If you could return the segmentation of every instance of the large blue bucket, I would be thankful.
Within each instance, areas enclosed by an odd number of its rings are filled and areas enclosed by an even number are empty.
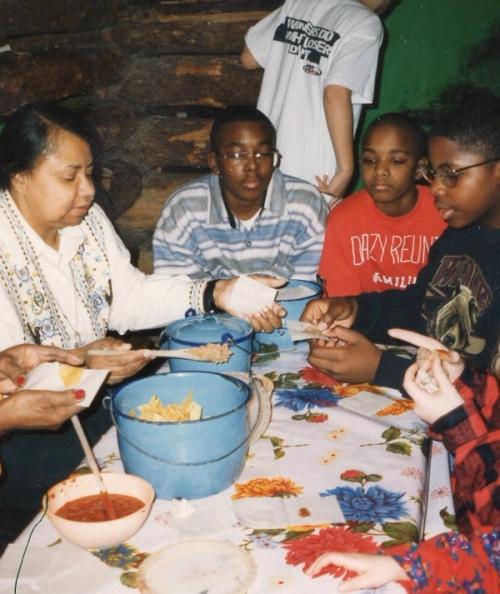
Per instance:
[[[180,498],[195,499],[218,493],[232,484],[242,472],[250,436],[247,406],[250,396],[250,386],[239,380],[228,376],[207,372],[177,372],[166,374],[161,374],[131,381],[117,390],[112,397],[111,412],[117,429],[120,454],[126,472],[142,477],[153,485],[158,497],[164,499]],[[192,391],[193,400],[202,406],[202,419],[198,421],[174,422],[153,422],[141,420],[131,415],[131,411],[138,413],[137,407],[149,401],[153,395],[157,395],[163,404],[179,403]]]
[[[283,326],[270,333],[261,332],[255,333],[255,339],[258,343],[266,345],[276,345],[278,349],[282,351],[294,349],[294,344],[286,327],[286,320],[299,320],[307,303],[313,299],[320,297],[322,293],[322,288],[320,284],[311,281],[299,280],[290,280],[284,289],[296,289],[302,287],[306,295],[296,298],[280,298],[280,292],[278,292],[277,301],[287,310],[287,314],[283,321]]]

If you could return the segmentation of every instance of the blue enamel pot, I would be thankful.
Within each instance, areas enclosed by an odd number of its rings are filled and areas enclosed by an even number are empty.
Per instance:
[[[208,314],[187,317],[173,322],[166,326],[160,337],[160,347],[170,349],[197,347],[209,343],[222,344],[227,343],[232,356],[224,363],[216,363],[176,358],[169,358],[169,366],[171,371],[209,371],[220,373],[231,371],[250,372],[253,334],[253,329],[246,321],[226,314]]]
[[[280,351],[290,350],[294,348],[294,344],[286,327],[286,320],[299,320],[307,303],[313,299],[321,297],[322,293],[322,288],[320,284],[311,281],[299,280],[289,280],[284,289],[285,297],[280,297],[280,291],[278,291],[277,301],[288,311],[282,327],[270,333],[259,332],[255,334],[255,339],[258,343],[266,345],[275,345]],[[302,296],[293,297],[293,292],[290,297],[285,296],[289,289],[300,291]]]
[[[233,484],[242,471],[251,435],[247,407],[250,396],[250,388],[246,383],[231,377],[208,372],[177,372],[157,375],[130,381],[115,391],[111,401],[111,414],[116,427],[121,458],[126,472],[140,476],[152,484],[158,497],[164,499],[180,498],[193,499],[204,497],[217,493]],[[179,422],[153,422],[138,419],[139,411],[137,407],[148,402],[153,395],[157,395],[163,404],[181,403],[189,392],[202,409],[202,420]]]

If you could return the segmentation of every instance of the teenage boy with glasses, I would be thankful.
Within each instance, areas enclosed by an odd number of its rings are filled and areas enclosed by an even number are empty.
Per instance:
[[[212,127],[208,160],[212,173],[177,189],[167,202],[157,225],[153,239],[154,265],[155,271],[172,275],[185,273],[194,279],[215,279],[232,277],[236,275],[260,273],[287,278],[315,279],[322,246],[327,207],[319,191],[307,182],[284,175],[278,169],[281,156],[276,147],[276,132],[270,120],[253,106],[232,106],[223,111],[216,118]]]
[[[429,135],[429,154],[430,168],[427,172],[436,206],[448,228],[430,249],[428,265],[422,269],[415,284],[404,290],[391,290],[380,293],[364,293],[356,297],[317,300],[309,304],[302,317],[309,322],[321,322],[330,328],[329,333],[342,341],[342,347],[331,342],[327,346],[318,341],[311,346],[310,363],[342,381],[357,382],[373,381],[377,384],[400,388],[403,374],[409,362],[375,346],[388,341],[387,330],[393,326],[404,327],[434,337],[447,347],[457,351],[476,367],[487,368],[500,330],[500,160],[500,98],[485,89],[465,86],[455,87],[443,95],[445,102]]]

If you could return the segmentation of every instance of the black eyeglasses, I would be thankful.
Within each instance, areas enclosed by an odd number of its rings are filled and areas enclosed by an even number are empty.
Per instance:
[[[222,153],[216,152],[231,166],[238,166],[245,165],[253,158],[257,164],[261,164],[267,166],[277,167],[281,159],[281,155],[277,149],[271,149],[273,150],[253,153],[244,151],[242,152],[238,151]]]
[[[456,169],[446,167],[442,167],[435,170],[429,167],[423,170],[422,174],[425,180],[432,184],[437,178],[448,188],[454,188],[457,184],[459,176],[465,171],[470,169],[498,161],[499,157],[487,160],[482,162]]]

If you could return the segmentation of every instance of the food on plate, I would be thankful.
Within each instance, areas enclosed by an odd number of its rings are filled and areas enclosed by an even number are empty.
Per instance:
[[[150,400],[146,403],[137,407],[141,413],[138,416],[134,409],[129,413],[134,416],[141,420],[161,422],[161,421],[174,422],[200,420],[202,415],[202,409],[200,405],[193,400],[192,392],[190,391],[181,403],[172,403],[164,405],[157,395],[153,395]]]
[[[97,522],[110,520],[110,517],[103,501],[102,494],[95,494],[82,497],[69,501],[59,508],[55,513],[58,516],[69,520],[83,522]],[[131,514],[145,506],[144,502],[138,498],[122,494],[108,493],[107,496],[110,500],[115,512],[114,520]]]
[[[65,387],[69,387],[75,385],[81,378],[85,369],[81,367],[76,367],[64,364],[60,364],[59,369],[60,378],[63,382]]]
[[[212,362],[218,364],[227,362],[232,355],[232,354],[227,343],[220,344],[212,343],[207,343],[207,344],[192,348],[186,349],[188,353],[200,359],[200,360]]]

